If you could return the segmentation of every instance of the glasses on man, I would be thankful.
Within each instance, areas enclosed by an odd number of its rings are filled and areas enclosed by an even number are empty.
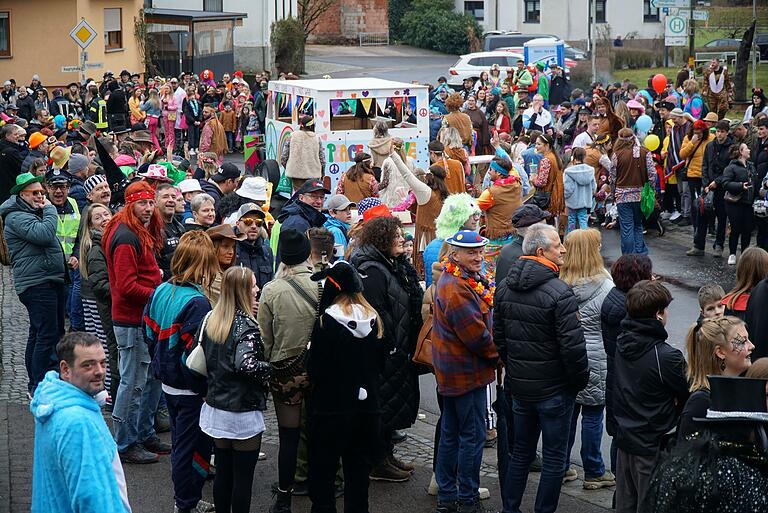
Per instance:
[[[34,197],[41,196],[39,197],[43,197],[45,196],[45,192],[41,190],[24,190],[26,191],[21,191],[28,194],[29,194]]]
[[[54,191],[59,190],[66,190],[70,188],[70,186],[67,182],[67,184],[49,184],[48,187],[52,190]]]
[[[252,217],[243,217],[245,218],[241,218],[241,221],[248,227],[252,227],[255,223],[255,226],[260,227],[263,225],[263,221],[261,219]]]

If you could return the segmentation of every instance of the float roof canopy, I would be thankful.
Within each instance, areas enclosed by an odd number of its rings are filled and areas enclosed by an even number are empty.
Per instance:
[[[294,80],[278,81],[279,83],[293,87],[298,88],[312,89],[318,91],[357,90],[372,90],[391,89],[395,90],[410,89],[425,89],[427,86],[386,80],[375,78],[342,78],[338,79],[326,79]]]

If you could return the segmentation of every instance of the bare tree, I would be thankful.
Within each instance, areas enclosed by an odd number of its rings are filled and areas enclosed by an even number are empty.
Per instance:
[[[753,20],[749,28],[744,33],[737,54],[736,70],[734,76],[734,100],[741,102],[746,101],[747,72],[750,64],[750,56],[756,28],[756,20]]]
[[[301,21],[304,31],[305,42],[311,33],[318,25],[323,14],[339,0],[297,0],[299,15],[299,20]]]

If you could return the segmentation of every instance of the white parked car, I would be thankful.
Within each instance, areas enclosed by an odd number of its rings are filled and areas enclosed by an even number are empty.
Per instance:
[[[448,85],[454,88],[462,88],[464,78],[470,78],[474,81],[478,79],[482,71],[490,71],[491,66],[495,64],[499,66],[502,79],[506,78],[507,70],[511,68],[515,68],[519,59],[523,59],[523,54],[505,51],[492,51],[490,52],[481,52],[464,55],[449,69],[449,74],[447,78]]]

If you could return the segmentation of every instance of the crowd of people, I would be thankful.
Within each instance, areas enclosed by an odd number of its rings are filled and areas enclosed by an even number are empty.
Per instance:
[[[306,114],[275,161],[264,161],[251,175],[223,159],[241,137],[245,112],[258,133],[268,76],[258,76],[255,94],[239,75],[216,84],[210,72],[167,79],[105,74],[103,84],[88,84],[82,102],[78,83],[49,99],[37,75],[28,87],[5,83],[0,132],[0,262],[11,266],[14,286],[30,322],[25,358],[30,406],[36,423],[32,511],[131,511],[122,464],[151,464],[170,454],[175,512],[248,512],[268,407],[276,413],[279,441],[272,513],[290,513],[293,495],[310,495],[313,513],[335,512],[339,494],[348,513],[369,512],[369,481],[408,482],[415,467],[397,457],[395,447],[418,418],[420,374],[434,373],[440,416],[435,431],[433,477],[428,489],[439,513],[480,513],[489,490],[479,487],[483,449],[496,441],[503,511],[519,513],[530,472],[541,472],[533,510],[555,512],[563,483],[581,478],[586,491],[615,487],[616,511],[723,511],[737,503],[768,512],[768,439],[765,433],[768,336],[762,300],[768,286],[768,229],[759,222],[768,162],[768,113],[762,90],[756,89],[744,120],[728,122],[730,83],[726,69],[714,60],[703,76],[703,96],[694,77],[674,82],[651,77],[646,90],[625,82],[572,91],[561,69],[521,63],[502,80],[497,68],[457,92],[433,88],[429,169],[419,169],[383,120],[375,125],[369,146],[329,191],[322,148]],[[729,263],[736,264],[736,285],[728,294],[715,283],[699,290],[701,315],[686,337],[686,356],[666,342],[670,291],[655,277],[643,232],[674,221],[695,225],[692,256],[701,255],[711,232],[717,257],[729,227]],[[621,256],[608,270],[601,254],[601,230],[617,223],[621,230]],[[582,477],[570,464],[579,422]],[[213,476],[213,502],[202,501],[204,483]],[[606,458],[601,449],[604,425],[612,445]],[[488,155],[487,165],[469,165],[476,155]],[[399,219],[411,211],[414,233]],[[499,383],[497,401],[491,406],[491,387]],[[758,247],[749,246],[756,223]],[[170,429],[170,444],[157,434]]]

